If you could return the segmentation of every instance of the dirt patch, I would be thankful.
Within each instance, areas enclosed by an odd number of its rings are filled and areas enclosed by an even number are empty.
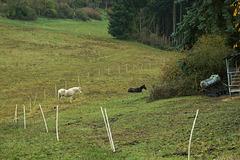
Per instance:
[[[135,140],[134,141],[128,142],[122,145],[135,145],[141,143],[139,141]]]
[[[164,155],[161,157],[169,157],[174,155],[185,156],[187,155],[187,152],[175,152],[173,153]]]
[[[238,96],[236,97],[230,97],[222,99],[222,102],[226,102],[238,99],[240,99],[240,97]]]
[[[224,96],[215,97],[211,97],[204,99],[197,100],[193,103],[195,104],[199,104],[203,102],[204,100],[204,102],[215,103],[221,102],[225,99],[229,98],[229,95],[222,95]]]

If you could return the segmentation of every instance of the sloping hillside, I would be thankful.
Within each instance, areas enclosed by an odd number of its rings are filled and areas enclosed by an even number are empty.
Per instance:
[[[81,85],[84,96],[79,97],[75,100],[75,104],[94,104],[99,101],[99,102],[127,95],[127,89],[131,87],[138,87],[144,83],[150,89],[152,84],[157,80],[160,70],[160,65],[175,55],[173,53],[160,51],[141,44],[111,39],[109,35],[101,36],[107,33],[106,27],[108,22],[77,22],[68,20],[64,21],[60,20],[51,20],[41,19],[35,22],[31,22],[31,25],[27,22],[12,21],[1,19],[0,30],[1,34],[0,41],[1,46],[0,51],[1,84],[0,89],[1,93],[1,108],[7,109],[16,104],[29,104],[30,97],[33,103],[36,97],[36,103],[45,103],[49,105],[53,105],[57,104],[57,99],[55,93],[55,86],[58,88],[68,88]],[[0,112],[1,117],[12,117],[13,109],[9,113],[2,109]],[[74,32],[76,28],[80,32]]]
[[[133,94],[123,99],[114,100],[94,105],[80,105],[76,104],[70,105],[59,105],[59,142],[57,142],[55,130],[55,115],[56,109],[52,106],[43,105],[43,110],[52,110],[44,114],[48,125],[49,133],[46,133],[40,110],[35,108],[34,112],[27,112],[27,128],[23,129],[23,114],[21,110],[19,112],[18,124],[11,123],[7,122],[1,123],[1,149],[0,154],[2,159],[87,159],[186,159],[189,137],[196,110],[199,109],[199,113],[193,134],[191,150],[191,155],[192,159],[238,159],[240,155],[239,150],[240,133],[239,126],[239,118],[240,108],[235,104],[239,104],[239,99],[229,101],[229,97],[209,98],[199,96],[178,98],[166,100],[162,100],[151,103],[146,103],[147,93]],[[101,113],[100,106],[107,108],[108,115],[113,137],[116,152],[112,154]]]
[[[148,93],[152,86],[158,79],[158,75],[164,62],[179,55],[175,53],[167,52],[136,43],[112,39],[107,33],[107,22],[78,22],[67,20],[51,20],[43,19],[33,22],[12,21],[0,18],[0,68],[1,72],[0,81],[0,124],[0,159],[187,159],[188,140],[196,110],[199,109],[199,114],[193,135],[191,153],[191,157],[195,159],[237,159],[240,155],[239,148],[240,128],[239,130],[240,116],[239,99],[231,100],[227,97],[209,98],[198,96],[177,98],[147,103]],[[76,93],[73,104],[69,104],[69,98],[64,98],[64,103],[59,103],[56,94],[55,88],[69,88],[80,85],[82,89],[83,94]],[[100,106],[107,108],[109,120],[116,149],[116,153],[112,153],[110,147],[101,113]],[[148,90],[143,90],[143,93],[135,94],[128,93],[127,89],[131,87],[138,87],[145,83]],[[57,142],[55,130],[56,105],[59,105],[59,142]],[[42,106],[50,132],[46,133],[40,109],[39,102]],[[26,129],[23,128],[23,103],[26,107]],[[16,104],[18,108],[18,124],[13,123]]]

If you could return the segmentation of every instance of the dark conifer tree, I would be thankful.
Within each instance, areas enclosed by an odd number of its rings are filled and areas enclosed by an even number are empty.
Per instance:
[[[117,0],[114,4],[113,9],[112,7],[112,12],[109,13],[109,28],[108,26],[109,31],[108,31],[112,36],[117,38],[120,39],[130,39],[131,37],[132,32],[133,28],[133,21],[134,15],[132,2],[128,0]]]

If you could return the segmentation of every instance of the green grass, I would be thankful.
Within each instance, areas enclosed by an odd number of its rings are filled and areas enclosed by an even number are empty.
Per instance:
[[[221,101],[227,97],[217,98],[208,98],[199,96],[179,98],[158,101],[150,103],[146,103],[147,93],[129,95],[125,98],[101,103],[94,105],[71,105],[71,108],[66,108],[67,104],[59,106],[59,133],[60,141],[56,142],[55,127],[55,110],[53,106],[43,106],[43,110],[50,108],[51,111],[45,114],[50,133],[45,133],[45,129],[40,110],[34,105],[34,113],[27,113],[27,129],[23,130],[23,125],[22,112],[19,113],[20,117],[18,124],[8,123],[1,125],[1,133],[2,143],[0,152],[3,159],[7,159],[10,154],[12,158],[39,159],[43,158],[54,159],[94,159],[186,159],[187,153],[188,141],[195,113],[199,108],[199,114],[193,134],[191,153],[193,159],[212,159],[226,155],[230,155],[234,157],[239,157],[239,116],[240,110],[236,106],[239,100],[228,102]],[[107,108],[110,123],[114,142],[116,149],[116,153],[111,152],[105,128],[100,110],[100,106]]]
[[[34,22],[14,21],[0,18],[0,69],[1,73],[0,80],[0,144],[0,159],[140,159],[186,159],[189,137],[195,113],[199,108],[199,114],[193,134],[191,153],[192,159],[239,159],[240,116],[239,99],[228,101],[222,101],[228,97],[212,98],[197,96],[176,98],[147,103],[148,93],[152,85],[158,81],[158,76],[161,71],[161,64],[170,59],[180,55],[151,48],[151,47],[133,42],[114,40],[107,32],[107,21],[78,22],[70,20],[56,20],[40,19]],[[83,94],[76,94],[73,104],[69,104],[69,98],[64,98],[64,103],[59,103],[55,94],[55,83],[58,88],[70,87],[78,86],[78,76],[79,76]],[[111,152],[106,131],[101,113],[100,106],[107,108],[113,138],[116,149],[116,153]],[[55,126],[55,105],[59,105],[59,142],[56,141]],[[126,91],[131,87],[137,87],[145,83],[148,89],[139,94],[131,94]],[[46,133],[38,104],[41,103],[50,132]],[[22,107],[24,103],[27,109],[26,113],[27,129],[23,130],[23,114]],[[13,123],[15,104],[18,104],[18,124]],[[29,101],[30,97],[32,101],[32,112],[29,111]],[[45,100],[43,94],[45,88],[47,99]],[[33,104],[35,95],[37,95],[36,104]]]
[[[64,32],[74,34],[78,34],[91,36],[91,35],[95,37],[96,36],[98,37],[111,38],[111,35],[108,34],[106,29],[108,25],[107,21],[104,20],[102,21],[93,20],[89,21],[78,21],[67,19],[68,20],[64,20],[58,19],[60,20],[42,18],[38,18],[38,20],[34,21],[22,21],[6,19],[0,17],[0,21],[2,24],[6,24],[19,27],[20,26],[26,28],[32,28],[36,29],[53,31],[58,32]]]
[[[37,103],[43,101],[43,91],[45,88],[48,101],[45,103],[56,104],[57,100],[54,94],[55,83],[58,88],[64,88],[66,81],[68,87],[78,86],[78,75],[79,77],[83,92],[82,98],[76,100],[75,103],[84,104],[91,104],[100,101],[117,98],[126,95],[127,88],[142,85],[144,82],[149,88],[158,79],[158,74],[161,70],[159,66],[175,54],[169,52],[165,52],[158,50],[154,50],[149,47],[135,43],[131,43],[95,36],[90,36],[86,35],[69,33],[68,30],[61,32],[54,30],[39,29],[17,25],[24,22],[9,21],[10,24],[2,23],[0,29],[1,34],[0,41],[1,48],[0,53],[1,83],[0,90],[2,94],[1,103],[3,108],[8,108],[8,105],[26,103],[30,98],[34,99],[35,95],[38,94]],[[2,117],[6,116],[5,110],[1,110],[0,114]],[[59,23],[63,20],[56,20],[55,24]],[[84,22],[78,22],[80,26]],[[39,22],[35,22],[35,24],[43,22]],[[101,28],[101,24],[97,27]],[[126,64],[128,68],[126,72]],[[102,30],[107,29],[102,27]]]

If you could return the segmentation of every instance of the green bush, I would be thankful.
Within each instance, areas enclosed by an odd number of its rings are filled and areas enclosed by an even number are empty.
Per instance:
[[[59,5],[57,5],[58,7],[56,10],[58,11],[57,16],[58,18],[67,19],[68,18],[69,19],[73,18],[73,9],[66,3],[59,3]]]
[[[149,101],[153,101],[159,99],[171,98],[178,96],[185,96],[199,93],[198,91],[200,82],[210,77],[213,73],[219,75],[221,79],[226,79],[226,66],[225,61],[222,59],[230,54],[234,53],[234,50],[226,45],[227,43],[225,38],[219,35],[205,35],[200,38],[194,46],[191,52],[187,54],[180,60],[178,60],[178,66],[176,61],[171,61],[164,66],[158,83],[154,85],[150,93]]]
[[[48,18],[56,18],[57,16],[57,12],[55,8],[55,6],[53,2],[54,1],[48,0],[44,0],[42,1],[41,2],[41,15],[42,15]]]
[[[87,12],[83,12],[81,9],[78,9],[77,8],[76,13],[74,18],[80,20],[85,21],[89,20],[89,18],[87,14],[85,13]]]
[[[192,51],[187,57],[187,61],[185,65],[185,69],[189,71],[191,70],[191,72],[189,73],[196,75],[200,78],[205,79],[209,77],[212,73],[219,74],[219,75],[222,79],[226,78],[226,64],[224,60],[221,60],[225,57],[230,54],[234,53],[234,50],[227,45],[227,43],[226,38],[223,37],[219,35],[205,35],[199,38],[199,39],[194,46]]]
[[[36,20],[37,18],[35,11],[29,7],[27,3],[23,1],[23,2],[14,3],[8,4],[10,5],[5,4],[3,10],[2,8],[3,12],[4,16],[5,16],[10,19],[27,20]]]
[[[188,77],[180,77],[176,80],[172,80],[167,82],[159,81],[157,84],[153,85],[152,89],[150,91],[150,95],[148,101],[152,101],[160,99],[164,99],[181,96],[186,96],[193,95],[198,93],[195,89],[196,84],[196,80],[194,76],[190,76]]]

